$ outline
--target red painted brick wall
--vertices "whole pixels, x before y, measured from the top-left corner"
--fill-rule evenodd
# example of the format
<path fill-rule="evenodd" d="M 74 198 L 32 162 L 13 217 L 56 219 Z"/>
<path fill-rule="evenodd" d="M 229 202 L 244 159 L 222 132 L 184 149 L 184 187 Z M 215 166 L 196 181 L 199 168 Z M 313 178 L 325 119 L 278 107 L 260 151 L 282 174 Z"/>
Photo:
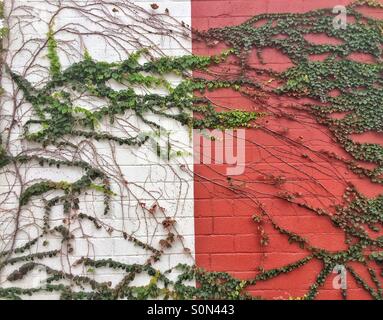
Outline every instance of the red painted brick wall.
<path fill-rule="evenodd" d="M 295 193 L 310 205 L 331 210 L 332 206 L 340 203 L 348 181 L 353 182 L 365 195 L 374 196 L 383 193 L 383 189 L 366 180 L 362 180 L 347 170 L 345 166 L 320 156 L 314 151 L 327 150 L 348 158 L 347 154 L 332 141 L 331 134 L 323 127 L 315 123 L 315 120 L 306 116 L 297 122 L 268 116 L 262 122 L 266 130 L 247 130 L 245 173 L 238 178 L 244 182 L 241 186 L 246 192 L 233 192 L 228 187 L 228 182 L 222 174 L 226 165 L 195 165 L 195 211 L 196 257 L 198 265 L 209 270 L 229 272 L 239 278 L 248 279 L 258 273 L 257 267 L 261 266 L 266 269 L 279 267 L 298 260 L 308 255 L 307 251 L 301 249 L 295 244 L 290 244 L 285 236 L 280 235 L 269 224 L 264 227 L 270 238 L 270 245 L 260 246 L 260 232 L 251 217 L 258 211 L 254 201 L 262 203 L 279 225 L 308 239 L 312 245 L 330 250 L 340 250 L 345 248 L 343 231 L 334 227 L 328 218 L 316 216 L 307 210 L 287 203 L 277 197 L 280 188 L 271 185 L 267 177 L 283 177 L 286 181 L 282 188 Z M 239 24 L 254 15 L 262 13 L 300 12 L 350 3 L 345 0 L 236 0 L 226 1 L 192 0 L 192 26 L 197 29 L 205 29 Z M 291 273 L 259 284 L 249 290 L 255 295 L 260 295 L 266 298 L 287 298 L 291 296 L 303 296 L 314 281 L 323 266 L 317 261 L 312 261 Z M 260 106 L 248 101 L 230 90 L 221 90 L 208 94 L 213 102 L 246 110 L 259 110 Z M 254 54 L 254 65 L 280 71 L 292 66 L 288 58 L 272 49 L 266 49 L 263 55 L 268 65 L 261 66 Z M 318 299 L 341 299 L 341 291 L 332 288 L 332 275 L 320 291 Z M 357 285 L 350 275 L 348 281 L 348 296 L 352 299 L 368 299 L 369 295 Z M 219 52 L 224 46 L 218 48 L 208 48 L 196 41 L 193 45 L 194 54 L 210 54 Z M 273 98 L 271 102 L 276 112 L 291 101 Z M 361 138 L 368 140 L 383 142 L 381 136 L 368 135 Z M 312 41 L 327 41 L 325 38 L 312 37 Z M 374 11 L 373 15 L 383 17 L 383 13 Z M 355 269 L 362 275 L 366 275 L 365 270 Z M 302 148 L 302 144 L 309 146 L 311 150 Z M 368 58 L 356 55 L 356 59 Z"/>

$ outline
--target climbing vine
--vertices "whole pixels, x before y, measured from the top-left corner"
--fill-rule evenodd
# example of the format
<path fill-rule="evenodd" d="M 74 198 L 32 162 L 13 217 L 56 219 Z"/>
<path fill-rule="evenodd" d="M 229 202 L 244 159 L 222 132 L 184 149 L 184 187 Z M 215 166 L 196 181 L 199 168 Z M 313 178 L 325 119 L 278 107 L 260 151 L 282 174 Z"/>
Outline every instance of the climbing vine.
<path fill-rule="evenodd" d="M 0 271 L 8 270 L 15 265 L 5 278 L 11 284 L 28 277 L 34 270 L 43 270 L 47 276 L 42 286 L 26 289 L 16 286 L 0 286 L 0 297 L 14 299 L 42 292 L 57 292 L 62 299 L 144 299 L 161 297 L 167 299 L 254 299 L 246 290 L 259 283 L 294 271 L 315 260 L 323 266 L 303 299 L 314 299 L 336 265 L 344 265 L 359 285 L 375 299 L 382 299 L 381 277 L 370 264 L 374 263 L 381 268 L 383 258 L 383 238 L 380 233 L 383 222 L 383 196 L 368 198 L 350 182 L 346 180 L 342 203 L 332 208 L 317 207 L 302 200 L 302 195 L 284 190 L 285 177 L 267 177 L 268 183 L 276 188 L 275 198 L 329 220 L 345 234 L 346 250 L 330 251 L 312 245 L 309 240 L 281 226 L 249 189 L 230 177 L 225 188 L 255 202 L 253 221 L 261 235 L 261 246 L 268 247 L 270 240 L 265 229 L 266 224 L 307 252 L 307 256 L 283 267 L 265 270 L 261 266 L 254 279 L 240 280 L 226 273 L 205 271 L 195 266 L 183 264 L 165 272 L 154 267 L 170 247 L 183 240 L 177 232 L 177 222 L 156 202 L 149 208 L 142 199 L 136 199 L 146 215 L 156 216 L 166 235 L 155 245 L 144 242 L 136 236 L 110 226 L 91 212 L 84 212 L 80 207 L 83 197 L 89 193 L 102 195 L 103 217 L 113 215 L 113 200 L 117 194 L 110 174 L 90 161 L 51 156 L 50 150 L 80 150 L 81 141 L 103 142 L 135 150 L 151 144 L 160 158 L 165 153 L 167 160 L 181 158 L 185 155 L 168 141 L 165 147 L 160 147 L 159 140 L 169 129 L 160 121 L 153 120 L 152 115 L 172 121 L 190 129 L 222 129 L 245 128 L 265 131 L 305 150 L 300 157 L 310 161 L 310 148 L 269 130 L 261 124 L 273 117 L 300 121 L 299 116 L 305 115 L 330 132 L 332 139 L 346 152 L 347 157 L 324 151 L 314 152 L 329 161 L 344 164 L 352 172 L 378 186 L 382 184 L 383 164 L 383 146 L 377 143 L 354 142 L 353 135 L 371 132 L 382 133 L 383 119 L 382 60 L 383 22 L 365 15 L 358 10 L 361 6 L 382 7 L 375 1 L 357 1 L 347 7 L 347 14 L 354 19 L 345 29 L 334 29 L 332 9 L 322 9 L 301 14 L 260 14 L 239 25 L 202 31 L 193 30 L 194 39 L 212 46 L 224 42 L 230 49 L 211 56 L 186 55 L 178 57 L 152 55 L 150 46 L 139 45 L 126 58 L 116 62 L 103 62 L 93 58 L 92 52 L 84 49 L 79 60 L 64 68 L 60 54 L 60 46 L 54 21 L 49 22 L 44 47 L 49 65 L 49 78 L 37 85 L 7 64 L 5 68 L 8 75 L 32 109 L 30 117 L 21 124 L 23 142 L 41 147 L 42 154 L 12 153 L 8 138 L 0 146 L 0 169 L 6 170 L 32 164 L 47 168 L 80 170 L 81 176 L 76 181 L 40 179 L 21 188 L 15 213 L 16 226 L 5 249 L 0 254 Z M 76 275 L 69 270 L 52 268 L 46 261 L 54 257 L 72 256 L 76 237 L 71 225 L 80 222 L 89 223 L 98 230 L 104 230 L 110 235 L 119 233 L 125 240 L 149 253 L 145 264 L 128 264 L 109 259 L 80 258 L 71 263 L 72 267 L 83 267 L 87 275 Z M 35 201 L 41 199 L 44 213 L 36 236 L 20 246 L 16 245 L 22 210 L 34 210 Z M 209 92 L 230 89 L 263 108 L 245 112 L 241 106 L 221 112 L 208 96 Z M 250 58 L 255 53 L 260 63 L 264 63 L 263 51 L 267 48 L 277 49 L 291 60 L 293 66 L 282 72 L 252 66 Z M 106 124 L 113 125 L 129 114 L 140 120 L 137 134 L 118 135 L 102 129 Z M 109 269 L 121 272 L 125 275 L 117 284 L 95 281 L 91 274 L 100 269 Z M 306 36 L 318 34 L 337 39 L 341 44 L 313 44 Z M 268 98 L 292 99 L 287 112 L 268 103 Z M 98 101 L 97 107 L 87 108 L 78 104 L 78 97 L 85 96 Z M 61 248 L 41 251 L 40 247 L 48 247 L 52 235 L 60 239 Z M 349 56 L 354 53 L 368 54 L 374 61 L 369 63 L 356 61 Z M 235 60 L 236 73 L 216 72 L 217 68 L 230 66 L 230 58 Z M 353 262 L 367 269 L 371 282 L 365 279 L 355 271 Z M 143 273 L 150 277 L 149 283 L 140 287 L 133 282 Z M 53 211 L 60 206 L 64 209 L 62 223 L 53 220 Z M 182 79 L 175 86 L 168 77 L 175 74 Z M 311 57 L 325 54 L 323 61 L 313 61 Z M 197 281 L 199 286 L 189 285 L 189 281 Z M 342 296 L 347 299 L 347 290 L 343 289 Z M 130 8 L 121 6 L 113 12 Z M 341 119 L 332 116 L 343 112 Z M 126 187 L 129 183 L 123 179 L 122 184 Z M 183 253 L 191 254 L 186 246 Z M 169 277 L 173 273 L 177 274 L 176 279 Z M 313 101 L 299 103 L 301 99 Z M 161 88 L 161 94 L 154 92 Z"/>

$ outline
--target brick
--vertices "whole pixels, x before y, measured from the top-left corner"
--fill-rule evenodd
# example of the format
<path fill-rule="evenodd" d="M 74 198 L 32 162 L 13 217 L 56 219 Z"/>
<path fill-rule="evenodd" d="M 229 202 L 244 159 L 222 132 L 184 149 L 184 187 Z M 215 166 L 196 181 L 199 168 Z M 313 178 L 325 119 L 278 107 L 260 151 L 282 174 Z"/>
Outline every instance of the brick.
<path fill-rule="evenodd" d="M 212 216 L 211 204 L 212 200 L 210 199 L 195 199 L 194 202 L 194 211 L 195 217 L 208 217 Z"/>
<path fill-rule="evenodd" d="M 213 219 L 211 218 L 195 218 L 195 229 L 196 235 L 212 234 L 213 232 Z"/>
<path fill-rule="evenodd" d="M 279 217 L 275 217 L 275 221 L 282 227 L 293 232 L 297 232 L 301 234 L 305 234 L 310 233 L 314 234 L 317 233 L 324 233 L 343 234 L 343 231 L 338 228 L 336 228 L 330 220 L 330 219 L 323 216 L 318 216 L 314 215 L 310 217 L 303 216 L 293 217 L 285 217 L 281 216 Z"/>
<path fill-rule="evenodd" d="M 255 270 L 259 264 L 261 260 L 261 254 L 211 254 L 211 266 L 212 270 L 228 272 L 231 271 L 242 271 Z"/>
<path fill-rule="evenodd" d="M 196 263 L 199 267 L 209 270 L 210 270 L 210 254 L 203 254 L 197 253 L 195 257 Z"/>
<path fill-rule="evenodd" d="M 204 181 L 195 181 L 194 184 L 194 199 L 211 199 L 211 198 L 214 194 L 214 184 Z"/>
<path fill-rule="evenodd" d="M 215 217 L 214 220 L 214 234 L 247 234 L 256 232 L 257 230 L 256 224 L 252 220 L 251 218 L 233 217 Z"/>
<path fill-rule="evenodd" d="M 256 249 L 260 247 L 260 236 L 256 234 L 252 235 L 235 235 L 234 240 L 235 252 L 241 253 L 250 252 L 255 252 Z"/>
<path fill-rule="evenodd" d="M 212 214 L 215 216 L 232 216 L 234 211 L 233 205 L 233 201 L 230 199 L 214 199 L 212 202 Z"/>
<path fill-rule="evenodd" d="M 234 240 L 232 236 L 223 236 L 210 235 L 206 236 L 196 236 L 195 243 L 196 251 L 202 253 L 225 253 L 234 252 Z"/>

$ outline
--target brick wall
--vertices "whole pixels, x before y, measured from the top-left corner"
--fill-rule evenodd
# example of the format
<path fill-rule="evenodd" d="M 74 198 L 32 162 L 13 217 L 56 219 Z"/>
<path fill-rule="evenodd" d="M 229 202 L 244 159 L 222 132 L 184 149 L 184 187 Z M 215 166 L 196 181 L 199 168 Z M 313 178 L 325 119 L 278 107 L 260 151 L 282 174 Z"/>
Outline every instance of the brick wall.
<path fill-rule="evenodd" d="M 61 158 L 83 160 L 103 170 L 112 180 L 111 188 L 118 196 L 113 196 L 110 215 L 103 216 L 103 195 L 91 191 L 81 196 L 79 212 L 90 214 L 115 230 L 123 231 L 159 249 L 159 241 L 166 237 L 166 231 L 161 225 L 161 217 L 148 216 L 142 209 L 142 204 L 149 208 L 155 203 L 166 210 L 166 215 L 176 219 L 177 230 L 183 237 L 183 246 L 179 240 L 172 248 L 167 250 L 159 262 L 153 266 L 164 271 L 180 263 L 194 264 L 193 184 L 192 165 L 189 172 L 180 169 L 180 165 L 191 166 L 192 158 L 186 156 L 168 163 L 159 161 L 155 150 L 149 144 L 140 148 L 119 146 L 108 142 L 94 141 L 93 148 L 87 143 L 71 140 L 80 147 L 78 151 L 64 149 L 59 152 Z M 10 35 L 6 60 L 14 72 L 22 74 L 37 87 L 46 80 L 48 75 L 47 49 L 39 50 L 46 41 L 49 21 L 58 7 L 48 4 L 45 0 L 6 1 L 6 13 L 9 17 Z M 111 281 L 113 286 L 122 279 L 123 272 L 103 268 L 92 271 L 74 267 L 72 263 L 84 256 L 99 259 L 113 259 L 126 264 L 145 263 L 151 253 L 125 240 L 121 232 L 108 233 L 104 228 L 97 230 L 93 223 L 75 224 L 69 227 L 76 237 L 73 244 L 73 253 L 67 256 L 63 247 L 64 254 L 61 258 L 42 259 L 44 263 L 53 268 L 89 276 L 98 281 Z M 54 31 L 63 29 L 84 32 L 81 39 L 73 33 L 60 30 L 55 36 L 63 69 L 81 59 L 86 49 L 95 60 L 112 62 L 124 59 L 135 49 L 123 43 L 109 43 L 96 35 L 86 35 L 87 31 L 111 32 L 90 20 L 101 20 L 78 10 L 68 8 L 62 10 L 54 20 Z M 7 250 L 11 244 L 11 236 L 14 231 L 20 186 L 12 168 L 6 168 L 0 174 L 0 200 L 1 206 L 0 251 Z M 73 168 L 42 168 L 35 163 L 19 168 L 23 183 L 30 184 L 44 179 L 73 182 L 80 178 L 84 172 Z M 41 232 L 43 220 L 40 199 L 34 199 L 32 205 L 22 209 L 15 246 L 19 247 L 35 237 Z M 36 152 L 42 156 L 49 155 L 49 151 L 58 151 L 54 146 L 41 151 L 40 146 L 27 143 L 21 139 L 22 125 L 31 117 L 30 104 L 23 102 L 16 111 L 18 124 L 9 134 L 11 152 L 15 155 L 20 152 Z M 1 107 L 1 127 L 4 139 L 8 138 L 6 128 L 15 109 L 14 101 L 20 103 L 22 96 L 5 72 L 2 83 L 5 93 Z M 146 32 L 145 36 L 167 54 L 175 56 L 188 53 L 192 47 L 190 39 L 179 38 L 177 42 L 166 37 Z M 149 129 L 132 114 L 123 125 L 102 123 L 100 130 L 119 136 L 133 135 Z M 11 283 L 5 280 L 7 276 L 21 264 L 15 264 L 2 270 L 0 276 L 1 287 L 15 286 L 28 287 L 37 287 L 45 283 L 46 273 L 40 270 L 33 273 L 24 280 Z M 153 117 L 152 121 L 159 121 L 172 132 L 170 139 L 176 145 L 181 145 L 183 151 L 193 153 L 188 130 L 174 122 Z M 190 0 L 178 1 L 161 1 L 158 12 L 164 13 L 166 7 L 173 17 L 190 25 Z M 48 237 L 48 244 L 44 247 L 41 242 L 25 253 L 31 253 L 61 248 L 61 239 L 53 235 Z M 112 3 L 100 17 L 108 19 L 106 12 L 123 24 L 135 23 L 120 11 L 113 12 L 113 1 L 101 1 L 105 4 Z M 61 224 L 64 218 L 62 206 L 54 206 L 51 217 L 52 227 Z M 98 1 L 76 1 L 76 6 L 87 5 L 94 8 L 93 14 L 100 14 Z M 133 285 L 143 285 L 148 283 L 149 277 L 139 276 L 134 280 Z M 133 1 L 151 12 L 151 1 Z M 114 33 L 123 40 L 125 29 L 121 28 Z M 53 294 L 39 295 L 31 298 L 56 298 Z M 62 6 L 72 6 L 74 2 L 63 0 Z M 77 102 L 86 107 L 89 103 L 84 99 Z M 180 80 L 174 76 L 171 80 L 175 86 Z M 190 255 L 185 254 L 185 247 L 190 249 Z M 33 44 L 30 39 L 41 39 Z M 49 194 L 48 200 L 56 194 Z M 13 100 L 15 93 L 19 98 Z"/>
<path fill-rule="evenodd" d="M 267 176 L 281 176 L 287 181 L 281 189 L 299 194 L 307 204 L 327 209 L 341 202 L 346 187 L 344 181 L 350 181 L 356 185 L 358 189 L 369 196 L 375 196 L 382 193 L 383 189 L 364 180 L 349 172 L 344 165 L 327 161 L 315 154 L 315 151 L 326 150 L 348 158 L 347 154 L 332 141 L 331 134 L 324 128 L 316 124 L 314 119 L 302 118 L 300 122 L 268 117 L 261 123 L 270 131 L 260 130 L 246 130 L 246 168 L 243 175 L 235 178 L 244 181 L 243 188 L 247 191 L 246 195 L 229 190 L 226 177 L 221 175 L 225 171 L 226 165 L 195 165 L 195 211 L 196 257 L 198 265 L 209 270 L 228 272 L 243 279 L 250 279 L 259 272 L 259 265 L 265 269 L 278 268 L 307 256 L 307 253 L 295 244 L 289 244 L 287 237 L 281 235 L 268 224 L 264 228 L 270 239 L 269 245 L 265 247 L 260 244 L 260 232 L 251 217 L 258 211 L 254 201 L 260 201 L 279 225 L 304 237 L 314 246 L 333 251 L 345 249 L 343 232 L 333 226 L 327 218 L 315 216 L 306 209 L 299 208 L 275 197 L 281 190 L 270 185 Z M 346 5 L 350 1 L 334 0 L 306 1 L 263 0 L 257 1 L 243 0 L 219 1 L 196 0 L 192 2 L 192 24 L 195 29 L 202 29 L 236 25 L 259 13 L 302 12 L 314 9 Z M 314 281 L 321 268 L 321 263 L 313 261 L 287 275 L 282 275 L 249 289 L 251 293 L 268 298 L 303 296 Z M 232 90 L 217 90 L 209 95 L 214 103 L 246 110 L 258 110 L 262 107 L 251 103 Z M 254 52 L 250 59 L 253 66 L 260 68 L 270 68 L 276 71 L 283 71 L 293 65 L 289 58 L 272 48 L 263 50 L 263 58 L 267 65 L 262 65 Z M 318 297 L 320 299 L 341 299 L 341 291 L 333 289 L 332 282 L 335 274 L 328 278 Z M 352 277 L 348 277 L 349 299 L 368 299 L 369 295 L 357 286 Z M 192 52 L 199 54 L 214 54 L 223 49 L 222 45 L 212 48 L 195 41 Z M 273 98 L 270 102 L 276 110 L 293 101 L 286 98 L 280 100 Z M 325 43 L 333 40 L 323 36 L 310 36 L 308 40 L 318 43 Z M 382 138 L 370 134 L 363 137 L 368 141 L 382 142 Z M 376 17 L 382 18 L 383 12 L 374 10 L 363 10 Z M 313 151 L 303 150 L 291 142 L 303 143 Z M 352 58 L 367 62 L 369 57 L 357 55 Z M 287 141 L 270 132 L 283 133 Z M 358 269 L 368 279 L 366 272 Z"/>

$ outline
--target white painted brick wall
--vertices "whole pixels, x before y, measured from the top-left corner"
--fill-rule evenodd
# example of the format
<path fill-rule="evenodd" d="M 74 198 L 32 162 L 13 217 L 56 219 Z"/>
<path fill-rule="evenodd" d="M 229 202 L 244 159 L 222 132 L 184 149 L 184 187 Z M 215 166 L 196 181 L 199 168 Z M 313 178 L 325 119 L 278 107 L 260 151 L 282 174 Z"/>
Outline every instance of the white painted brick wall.
<path fill-rule="evenodd" d="M 74 159 L 87 161 L 100 168 L 109 174 L 112 179 L 112 189 L 119 195 L 113 197 L 110 216 L 103 216 L 103 196 L 91 191 L 81 196 L 80 211 L 96 217 L 115 229 L 134 234 L 137 238 L 158 248 L 158 243 L 165 234 L 165 230 L 154 219 L 143 212 L 139 202 L 144 202 L 149 207 L 157 201 L 166 211 L 166 215 L 176 219 L 176 229 L 184 238 L 185 246 L 192 250 L 192 256 L 184 255 L 184 248 L 178 243 L 171 248 L 155 266 L 162 271 L 181 263 L 194 263 L 194 244 L 192 146 L 187 129 L 169 120 L 155 119 L 172 131 L 171 139 L 179 150 L 183 150 L 191 155 L 173 160 L 168 163 L 159 160 L 151 147 L 145 146 L 141 148 L 114 146 L 104 142 L 94 142 L 94 150 L 83 141 Z M 22 48 L 22 44 L 32 39 L 41 39 L 41 44 L 46 39 L 47 23 L 51 18 L 55 8 L 43 0 L 16 0 L 12 3 L 6 1 L 6 12 L 10 15 L 9 24 L 11 29 L 6 60 L 13 70 L 26 76 L 28 80 L 37 85 L 48 76 L 43 67 L 48 65 L 46 50 L 38 51 L 41 45 L 33 42 Z M 88 256 L 94 258 L 111 258 L 126 263 L 142 263 L 148 258 L 148 254 L 138 247 L 134 246 L 117 233 L 110 235 L 105 231 L 96 229 L 93 224 L 83 222 L 81 228 L 77 225 L 70 226 L 76 237 L 73 256 L 43 260 L 52 267 L 79 274 L 87 274 L 87 270 L 69 266 L 72 262 L 82 256 Z M 65 67 L 78 60 L 86 47 L 94 59 L 102 61 L 117 61 L 128 57 L 124 50 L 114 50 L 102 38 L 94 36 L 84 37 L 84 42 L 80 44 L 72 33 L 60 32 L 55 36 L 59 43 L 61 63 Z M 0 251 L 7 249 L 10 244 L 9 237 L 14 227 L 14 217 L 20 192 L 20 185 L 11 169 L 0 171 L 0 199 L 2 220 L 0 226 Z M 82 176 L 81 170 L 70 168 L 42 168 L 35 163 L 19 169 L 23 183 L 31 183 L 43 179 L 74 181 Z M 41 232 L 42 219 L 41 200 L 35 199 L 32 206 L 23 209 L 16 245 L 20 246 Z M 71 23 L 73 28 L 87 28 L 92 31 L 101 30 L 98 26 L 74 10 L 66 9 L 55 18 L 54 30 Z M 20 102 L 21 95 L 4 72 L 2 85 L 6 92 L 1 108 L 2 121 L 0 127 L 2 133 L 9 124 L 14 105 L 11 97 L 16 94 Z M 172 16 L 190 25 L 191 21 L 191 9 L 190 0 L 156 1 L 160 6 L 158 12 L 163 12 L 167 7 Z M 187 53 L 191 48 L 191 40 L 180 38 L 181 44 L 166 37 L 147 34 L 167 55 L 179 55 Z M 5 279 L 10 272 L 21 265 L 16 264 L 5 268 L 0 274 L 0 286 L 36 287 L 40 285 L 44 278 L 44 273 L 36 271 L 25 280 L 10 283 Z M 41 155 L 56 148 L 50 147 L 44 150 L 21 139 L 21 129 L 19 125 L 9 135 L 12 154 L 36 148 L 35 153 Z M 123 276 L 120 272 L 100 269 L 90 275 L 100 281 L 111 281 L 115 284 Z M 111 125 L 105 122 L 101 128 L 116 135 L 127 136 L 125 130 L 134 134 L 134 130 L 117 124 Z M 31 116 L 31 106 L 24 102 L 17 111 L 18 118 L 24 124 Z M 52 236 L 47 247 L 38 246 L 31 249 L 29 253 L 60 248 L 60 240 Z M 52 209 L 52 224 L 60 224 L 63 218 L 62 205 Z M 146 130 L 145 126 L 133 116 L 128 121 L 133 125 L 138 126 L 140 130 Z M 72 160 L 74 154 L 69 150 L 61 150 L 61 157 Z M 76 0 L 77 5 L 85 4 L 89 5 L 96 4 L 97 0 Z M 152 1 L 138 1 L 133 1 L 148 10 Z M 37 298 L 57 298 L 56 294 L 40 294 Z M 149 280 L 143 276 L 134 281 L 143 285 Z M 119 12 L 115 16 L 128 24 L 123 14 Z M 128 188 L 122 187 L 121 179 L 128 181 Z M 69 45 L 61 42 L 65 40 L 76 40 Z M 117 176 L 119 166 L 123 178 Z M 72 3 L 66 0 L 62 0 L 63 5 Z M 36 60 L 31 52 L 38 52 Z M 186 165 L 187 170 L 181 168 L 181 164 Z M 175 84 L 180 80 L 172 77 Z M 19 7 L 25 4 L 29 9 Z"/>

